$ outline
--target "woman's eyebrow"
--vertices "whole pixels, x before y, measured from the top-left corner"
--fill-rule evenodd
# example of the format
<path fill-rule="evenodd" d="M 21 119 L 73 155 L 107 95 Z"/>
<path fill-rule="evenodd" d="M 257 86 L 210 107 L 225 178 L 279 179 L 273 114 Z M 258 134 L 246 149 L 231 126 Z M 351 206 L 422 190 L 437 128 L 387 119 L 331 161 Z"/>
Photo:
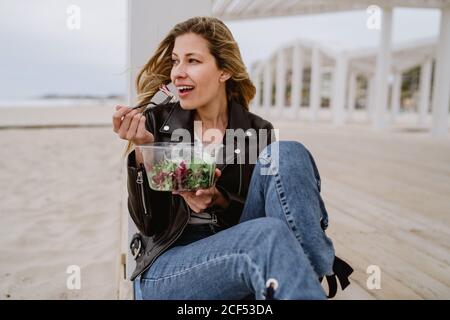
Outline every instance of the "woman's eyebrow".
<path fill-rule="evenodd" d="M 191 56 L 196 55 L 200 57 L 203 57 L 198 53 L 193 52 L 185 54 L 185 56 Z M 172 55 L 179 57 L 178 56 L 176 53 L 172 52 Z"/>

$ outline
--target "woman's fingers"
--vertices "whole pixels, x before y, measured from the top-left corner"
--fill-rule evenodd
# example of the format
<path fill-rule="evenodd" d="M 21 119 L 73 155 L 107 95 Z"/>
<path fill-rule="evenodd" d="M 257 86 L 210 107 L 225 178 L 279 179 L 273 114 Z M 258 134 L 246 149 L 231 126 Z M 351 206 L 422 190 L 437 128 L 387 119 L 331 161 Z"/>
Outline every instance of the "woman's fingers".
<path fill-rule="evenodd" d="M 185 194 L 184 198 L 186 202 L 187 202 L 189 206 L 193 211 L 197 213 L 201 211 L 202 209 L 193 199 L 188 197 Z"/>
<path fill-rule="evenodd" d="M 136 113 L 131 120 L 131 122 L 126 134 L 126 139 L 130 141 L 135 139 L 137 135 L 137 131 L 141 116 L 143 116 L 139 113 Z"/>
<path fill-rule="evenodd" d="M 211 188 L 207 189 L 201 189 L 196 191 L 195 195 L 195 199 L 198 199 L 201 208 L 205 209 L 211 205 L 213 199 L 214 193 L 214 188 Z"/>
<path fill-rule="evenodd" d="M 129 129 L 131 122 L 133 118 L 139 111 L 135 110 L 131 110 L 133 111 L 129 112 L 125 115 L 119 130 L 118 133 L 119 137 L 123 139 L 127 139 L 127 133 Z"/>
<path fill-rule="evenodd" d="M 195 205 L 196 204 L 190 203 L 189 205 L 192 210 L 196 213 L 198 213 L 202 211 L 202 209 Z"/>
<path fill-rule="evenodd" d="M 147 130 L 145 125 L 146 121 L 146 118 L 143 114 L 139 120 L 139 122 L 136 134 L 136 140 L 142 143 L 149 143 L 154 142 L 154 137 L 152 133 Z"/>
<path fill-rule="evenodd" d="M 194 198 L 195 200 L 195 192 L 185 191 L 181 191 L 180 193 L 184 198 L 190 200 L 191 202 Z"/>
<path fill-rule="evenodd" d="M 117 133 L 118 133 L 122 123 L 123 117 L 125 115 L 132 110 L 126 106 L 123 106 L 119 105 L 117 106 L 116 107 L 116 112 L 114 112 L 112 117 L 113 123 L 113 131 Z"/>
<path fill-rule="evenodd" d="M 182 196 L 192 210 L 197 213 L 207 208 L 210 201 L 201 197 L 196 196 L 196 192 L 184 191 L 175 191 L 171 192 L 174 194 L 178 194 Z"/>
<path fill-rule="evenodd" d="M 212 188 L 208 188 L 210 189 L 200 189 L 195 192 L 195 196 L 199 197 L 212 196 Z"/>
<path fill-rule="evenodd" d="M 210 206 L 213 200 L 214 194 L 214 187 L 206 189 L 199 189 L 194 192 L 186 191 L 172 191 L 172 194 L 177 194 L 182 196 L 187 203 L 191 209 L 198 213 L 202 211 Z M 216 173 L 220 176 L 220 171 L 221 170 L 217 169 Z"/>
<path fill-rule="evenodd" d="M 214 185 L 221 175 L 221 170 L 217 168 L 215 169 L 214 178 L 213 185 Z"/>

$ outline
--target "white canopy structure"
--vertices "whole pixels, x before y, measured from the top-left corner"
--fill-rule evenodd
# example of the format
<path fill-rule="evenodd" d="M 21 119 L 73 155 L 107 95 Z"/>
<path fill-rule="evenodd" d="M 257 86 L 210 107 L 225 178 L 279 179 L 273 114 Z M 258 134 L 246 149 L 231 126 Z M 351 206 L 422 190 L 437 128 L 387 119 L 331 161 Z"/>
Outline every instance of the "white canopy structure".
<path fill-rule="evenodd" d="M 432 112 L 433 118 L 432 131 L 433 135 L 447 135 L 449 126 L 450 76 L 450 0 L 381 0 L 374 3 L 380 8 L 382 13 L 380 42 L 376 55 L 375 67 L 371 80 L 373 101 L 372 111 L 373 115 L 372 122 L 376 128 L 384 128 L 386 124 L 386 117 L 388 102 L 389 79 L 392 63 L 391 59 L 392 13 L 394 7 L 427 8 L 441 9 L 440 28 L 436 51 L 432 58 L 435 62 L 434 85 L 432 96 Z M 369 0 L 273 0 L 213 0 L 213 15 L 225 20 L 233 20 L 252 19 L 279 16 L 284 16 L 354 10 L 365 10 L 375 2 Z M 335 76 L 345 79 L 345 73 L 349 64 L 345 55 L 340 57 L 336 67 L 338 72 Z M 311 88 L 313 92 L 319 90 L 317 79 L 319 72 L 316 68 L 312 75 L 312 80 Z M 339 109 L 343 102 L 337 100 L 333 107 L 338 108 L 334 112 L 339 119 L 334 121 L 341 124 L 342 120 Z M 316 112 L 318 101 L 313 99 L 311 107 L 313 111 L 313 119 Z M 314 65 L 318 65 L 320 58 L 319 49 L 313 58 Z M 424 64 L 423 73 L 427 77 L 430 64 Z M 341 92 L 335 92 L 340 100 L 345 100 L 345 94 Z M 360 64 L 365 64 L 363 59 Z M 293 74 L 299 73 L 293 70 Z"/>
<path fill-rule="evenodd" d="M 374 83 L 376 71 L 377 48 L 357 49 L 347 49 L 340 46 L 301 39 L 275 50 L 266 60 L 255 63 L 252 67 L 252 77 L 257 88 L 257 96 L 253 103 L 253 112 L 272 117 L 279 117 L 289 119 L 300 119 L 300 107 L 306 104 L 309 108 L 311 120 L 317 120 L 321 97 L 324 93 L 321 83 L 322 75 L 327 73 L 331 74 L 332 85 L 330 92 L 333 123 L 340 125 L 350 116 L 355 107 L 356 91 L 356 76 L 365 77 L 368 83 L 368 96 L 366 100 L 366 108 L 369 120 L 373 122 L 375 100 Z M 388 71 L 393 75 L 390 82 L 392 87 L 391 104 L 391 118 L 394 122 L 399 113 L 400 91 L 403 72 L 417 66 L 421 66 L 420 87 L 420 99 L 418 117 L 418 124 L 424 126 L 429 107 L 432 67 L 432 60 L 436 53 L 437 44 L 435 39 L 424 39 L 393 46 L 391 53 L 391 65 Z M 304 81 L 302 77 L 305 69 L 310 69 L 311 79 L 309 83 L 309 102 L 302 101 L 302 88 Z M 290 89 L 290 101 L 285 101 L 288 85 Z M 272 96 L 273 83 L 275 86 L 275 100 Z"/>
<path fill-rule="evenodd" d="M 370 0 L 213 0 L 212 14 L 224 20 L 240 20 L 281 16 L 289 16 L 343 11 L 358 10 L 366 10 L 369 6 L 376 5 L 385 8 L 403 7 L 420 8 L 434 8 L 441 9 L 450 5 L 450 0 L 380 0 L 376 1 Z"/>

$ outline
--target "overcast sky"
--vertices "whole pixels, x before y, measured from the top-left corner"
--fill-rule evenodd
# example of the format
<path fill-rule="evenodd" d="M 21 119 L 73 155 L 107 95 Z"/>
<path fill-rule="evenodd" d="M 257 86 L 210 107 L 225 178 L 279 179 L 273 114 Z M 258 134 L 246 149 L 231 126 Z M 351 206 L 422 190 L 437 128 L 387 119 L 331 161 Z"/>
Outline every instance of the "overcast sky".
<path fill-rule="evenodd" d="M 0 0 L 0 100 L 31 98 L 46 94 L 125 94 L 126 36 L 126 0 Z M 363 11 L 234 22 L 227 23 L 240 46 L 241 52 L 247 65 L 256 60 L 267 56 L 280 45 L 299 37 L 338 43 L 348 47 L 369 46 L 377 44 L 379 32 L 366 28 L 367 13 Z M 394 42 L 437 36 L 440 12 L 436 10 L 408 9 L 396 9 L 394 13 L 393 38 Z M 66 9 L 74 3 L 81 8 L 81 30 L 69 30 L 66 24 L 68 15 Z"/>

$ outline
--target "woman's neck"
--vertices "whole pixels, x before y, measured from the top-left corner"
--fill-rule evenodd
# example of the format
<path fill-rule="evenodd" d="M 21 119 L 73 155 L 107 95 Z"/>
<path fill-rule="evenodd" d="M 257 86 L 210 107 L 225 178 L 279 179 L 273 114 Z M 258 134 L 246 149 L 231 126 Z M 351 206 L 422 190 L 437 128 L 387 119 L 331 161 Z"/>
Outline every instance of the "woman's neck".
<path fill-rule="evenodd" d="M 225 130 L 228 122 L 228 108 L 226 94 L 221 95 L 211 103 L 203 107 L 196 109 L 195 121 L 201 121 L 204 129 L 215 128 L 222 128 L 223 126 Z"/>

